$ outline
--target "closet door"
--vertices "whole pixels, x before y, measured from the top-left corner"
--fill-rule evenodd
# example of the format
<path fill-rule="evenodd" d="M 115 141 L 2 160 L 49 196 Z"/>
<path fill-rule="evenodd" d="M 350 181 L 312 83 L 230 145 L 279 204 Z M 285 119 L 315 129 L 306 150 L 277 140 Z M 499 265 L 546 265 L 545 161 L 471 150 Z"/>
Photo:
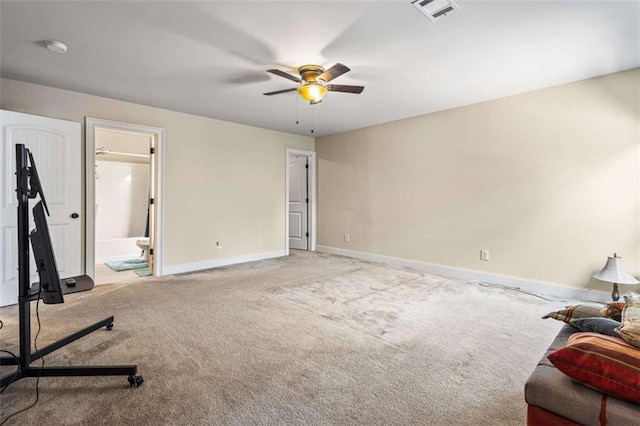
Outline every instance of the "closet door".
<path fill-rule="evenodd" d="M 288 160 L 289 176 L 289 248 L 307 250 L 309 237 L 308 230 L 308 197 L 308 157 L 303 155 L 291 155 Z"/>
<path fill-rule="evenodd" d="M 51 216 L 47 218 L 56 260 L 61 278 L 80 275 L 82 258 L 81 153 L 81 128 L 80 123 L 0 110 L 0 125 L 2 145 L 0 151 L 0 194 L 2 202 L 0 212 L 0 307 L 17 303 L 18 295 L 17 200 L 16 196 L 15 155 L 15 144 L 24 144 L 33 154 Z M 31 251 L 31 282 L 39 281 Z M 31 207 L 40 199 L 29 200 Z M 30 229 L 34 225 L 30 214 Z"/>

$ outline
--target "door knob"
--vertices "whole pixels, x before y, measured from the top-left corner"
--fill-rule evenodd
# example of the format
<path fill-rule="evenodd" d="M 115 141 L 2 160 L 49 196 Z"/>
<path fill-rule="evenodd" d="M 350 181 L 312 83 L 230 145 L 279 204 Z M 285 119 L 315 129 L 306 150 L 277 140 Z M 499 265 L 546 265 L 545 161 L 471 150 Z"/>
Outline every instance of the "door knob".
<path fill-rule="evenodd" d="M 79 215 L 78 213 L 72 213 L 71 216 L 71 218 L 76 219 L 80 216 Z"/>

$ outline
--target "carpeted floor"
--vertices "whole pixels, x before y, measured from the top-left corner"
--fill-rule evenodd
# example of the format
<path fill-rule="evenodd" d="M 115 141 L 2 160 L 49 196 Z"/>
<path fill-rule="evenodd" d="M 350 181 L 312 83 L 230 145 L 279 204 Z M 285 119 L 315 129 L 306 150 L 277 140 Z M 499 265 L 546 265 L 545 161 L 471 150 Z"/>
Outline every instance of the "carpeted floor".
<path fill-rule="evenodd" d="M 39 305 L 43 329 L 37 342 L 42 346 L 113 313 L 117 319 L 113 331 L 100 330 L 46 357 L 47 365 L 136 363 L 146 382 L 139 388 L 129 388 L 125 378 L 44 378 L 40 380 L 40 400 L 34 408 L 13 418 L 8 424 L 164 424 L 179 425 L 218 424 L 241 425 L 252 424 L 325 425 L 329 424 L 524 425 L 523 384 L 562 324 L 539 317 L 563 305 L 518 292 L 432 276 L 419 272 L 325 254 L 298 252 L 288 257 L 228 267 L 192 274 L 101 286 L 92 291 L 68 296 L 64 305 Z M 0 397 L 0 418 L 35 400 L 35 379 L 24 379 L 11 385 Z M 0 317 L 5 324 L 0 333 L 0 345 L 17 352 L 17 307 L 0 308 Z"/>

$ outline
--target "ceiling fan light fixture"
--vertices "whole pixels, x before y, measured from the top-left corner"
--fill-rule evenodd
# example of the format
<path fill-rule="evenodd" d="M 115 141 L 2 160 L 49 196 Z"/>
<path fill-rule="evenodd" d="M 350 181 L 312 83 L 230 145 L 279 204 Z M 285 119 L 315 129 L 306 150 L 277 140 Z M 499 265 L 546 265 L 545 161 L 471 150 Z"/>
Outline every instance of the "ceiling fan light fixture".
<path fill-rule="evenodd" d="M 302 86 L 297 89 L 300 96 L 304 99 L 309 102 L 317 102 L 321 100 L 327 92 L 327 88 L 322 85 L 315 82 L 310 82 Z"/>
<path fill-rule="evenodd" d="M 304 65 L 298 68 L 299 78 L 286 72 L 275 69 L 270 69 L 266 71 L 277 76 L 302 84 L 295 88 L 274 91 L 263 93 L 263 95 L 268 96 L 276 95 L 296 91 L 304 100 L 309 102 L 313 105 L 321 102 L 327 92 L 337 92 L 359 94 L 364 90 L 364 86 L 345 85 L 337 84 L 327 84 L 336 78 L 350 71 L 348 67 L 340 63 L 338 63 L 326 70 L 324 67 L 317 65 Z"/>

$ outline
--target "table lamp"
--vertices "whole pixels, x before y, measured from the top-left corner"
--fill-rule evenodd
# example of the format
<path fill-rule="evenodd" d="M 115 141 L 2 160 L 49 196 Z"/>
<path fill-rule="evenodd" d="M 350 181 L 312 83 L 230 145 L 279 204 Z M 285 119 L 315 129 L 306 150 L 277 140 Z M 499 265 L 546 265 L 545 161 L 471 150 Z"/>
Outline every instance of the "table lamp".
<path fill-rule="evenodd" d="M 640 282 L 638 280 L 628 273 L 622 262 L 621 257 L 618 257 L 615 252 L 613 257 L 608 257 L 608 258 L 604 266 L 600 271 L 593 275 L 592 277 L 601 281 L 613 283 L 612 297 L 613 301 L 618 301 L 620 297 L 618 289 L 618 284 L 636 284 Z"/>

